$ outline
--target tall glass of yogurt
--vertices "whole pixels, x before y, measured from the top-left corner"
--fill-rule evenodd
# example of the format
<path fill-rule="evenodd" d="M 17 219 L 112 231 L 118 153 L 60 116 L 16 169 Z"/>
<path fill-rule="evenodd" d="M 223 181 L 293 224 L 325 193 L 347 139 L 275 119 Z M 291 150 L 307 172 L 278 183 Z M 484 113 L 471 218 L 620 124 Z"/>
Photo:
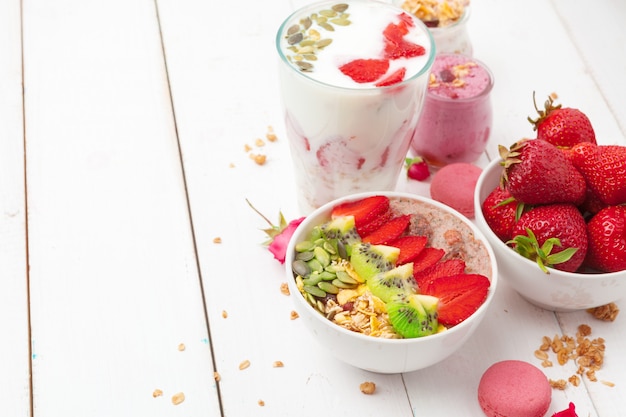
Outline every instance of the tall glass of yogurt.
<path fill-rule="evenodd" d="M 494 82 L 493 75 L 485 64 L 471 57 L 459 54 L 438 54 L 431 70 L 428 89 L 423 110 L 412 140 L 411 148 L 414 153 L 424 158 L 431 166 L 438 167 L 457 162 L 475 162 L 485 150 L 491 132 L 493 115 L 490 95 Z"/>
<path fill-rule="evenodd" d="M 279 57 L 279 81 L 287 134 L 289 141 L 298 193 L 299 206 L 305 214 L 327 202 L 354 192 L 394 190 L 425 98 L 430 67 L 434 61 L 435 49 L 431 34 L 420 20 L 391 4 L 372 0 L 318 1 L 301 8 L 287 18 L 276 33 L 276 45 Z"/>

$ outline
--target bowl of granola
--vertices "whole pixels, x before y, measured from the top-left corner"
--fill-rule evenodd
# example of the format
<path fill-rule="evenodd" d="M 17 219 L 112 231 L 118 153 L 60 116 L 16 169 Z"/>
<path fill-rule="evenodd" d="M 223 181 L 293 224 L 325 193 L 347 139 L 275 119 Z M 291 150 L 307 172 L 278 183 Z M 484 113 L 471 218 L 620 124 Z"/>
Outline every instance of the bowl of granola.
<path fill-rule="evenodd" d="M 316 340 L 338 359 L 361 369 L 386 374 L 416 371 L 441 362 L 458 350 L 474 332 L 485 316 L 496 292 L 498 276 L 495 256 L 487 240 L 471 221 L 453 209 L 433 200 L 407 193 L 379 192 L 350 195 L 328 203 L 313 212 L 298 226 L 290 241 L 285 262 L 288 285 L 301 322 Z"/>
<path fill-rule="evenodd" d="M 542 270 L 535 260 L 528 259 L 513 249 L 511 234 L 515 227 L 503 219 L 514 218 L 517 208 L 515 200 L 509 200 L 512 196 L 499 186 L 503 171 L 502 160 L 497 157 L 483 171 L 476 184 L 474 199 L 476 224 L 488 239 L 498 258 L 501 279 L 509 284 L 522 297 L 536 306 L 553 311 L 572 311 L 590 309 L 604 306 L 621 299 L 626 296 L 626 271 L 604 272 L 588 268 L 584 264 L 574 271 L 560 270 L 558 264 L 550 266 Z M 557 229 L 565 232 L 573 228 L 561 226 Z M 547 210 L 550 204 L 536 206 Z M 525 214 L 533 208 L 527 206 L 524 211 Z M 553 254 L 558 250 L 556 244 L 552 249 Z M 536 228 L 537 236 L 541 235 Z M 520 217 L 521 223 L 526 222 Z M 561 239 L 567 239 L 562 234 Z M 544 220 L 545 225 L 549 220 Z"/>

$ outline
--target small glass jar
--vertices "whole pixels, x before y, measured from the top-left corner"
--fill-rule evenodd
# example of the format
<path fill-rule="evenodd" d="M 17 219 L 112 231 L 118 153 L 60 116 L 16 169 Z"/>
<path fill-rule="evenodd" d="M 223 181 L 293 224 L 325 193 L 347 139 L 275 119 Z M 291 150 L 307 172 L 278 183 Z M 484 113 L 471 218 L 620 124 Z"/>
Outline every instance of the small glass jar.
<path fill-rule="evenodd" d="M 468 30 L 468 24 L 470 16 L 470 6 L 466 5 L 463 9 L 462 15 L 456 20 L 450 23 L 446 23 L 442 26 L 433 26 L 433 22 L 424 22 L 429 29 L 434 39 L 436 47 L 436 53 L 456 53 L 470 56 L 473 55 L 473 46 L 471 42 Z M 393 4 L 402 8 L 409 13 L 411 13 L 410 7 L 414 7 L 409 0 L 392 0 Z"/>
<path fill-rule="evenodd" d="M 422 113 L 412 139 L 411 148 L 414 154 L 421 156 L 433 167 L 440 167 L 451 163 L 476 161 L 485 150 L 491 132 L 493 115 L 490 94 L 494 82 L 492 73 L 485 64 L 469 56 L 458 54 L 438 54 L 431 69 L 429 85 Z"/>
<path fill-rule="evenodd" d="M 469 35 L 467 24 L 469 20 L 470 12 L 470 7 L 465 7 L 463 14 L 458 20 L 446 26 L 440 27 L 430 27 L 429 29 L 434 39 L 436 47 L 436 53 L 453 53 L 462 54 L 470 56 L 473 55 L 473 47 Z"/>

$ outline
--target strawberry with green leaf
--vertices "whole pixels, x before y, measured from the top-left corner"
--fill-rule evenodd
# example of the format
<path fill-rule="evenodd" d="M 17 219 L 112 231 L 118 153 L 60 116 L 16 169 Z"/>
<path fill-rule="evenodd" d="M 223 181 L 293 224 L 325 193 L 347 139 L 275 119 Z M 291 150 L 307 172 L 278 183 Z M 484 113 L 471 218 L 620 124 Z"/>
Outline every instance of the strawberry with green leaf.
<path fill-rule="evenodd" d="M 582 264 L 586 256 L 588 247 L 587 228 L 584 218 L 576 206 L 569 204 L 552 204 L 535 207 L 524 213 L 514 227 L 512 239 L 508 242 L 518 253 L 527 258 L 536 262 L 544 272 L 549 273 L 549 267 L 569 272 L 575 272 Z"/>
<path fill-rule="evenodd" d="M 586 265 L 598 270 L 605 272 L 613 272 L 626 270 L 626 206 L 622 205 L 610 206 L 601 210 L 589 220 L 587 227 L 589 242 L 588 253 L 585 261 Z"/>
<path fill-rule="evenodd" d="M 499 149 L 504 169 L 501 180 L 501 185 L 506 188 L 516 200 L 525 204 L 535 205 L 540 204 L 563 203 L 581 204 L 585 200 L 586 188 L 585 179 L 565 154 L 555 146 L 547 141 L 535 139 L 523 139 L 506 148 L 500 144 Z"/>
<path fill-rule="evenodd" d="M 508 190 L 497 185 L 489 194 L 482 204 L 482 211 L 484 219 L 490 228 L 501 241 L 505 242 L 511 239 L 514 226 L 521 216 L 524 209 L 524 204 L 517 202 Z"/>
<path fill-rule="evenodd" d="M 538 116 L 535 120 L 528 116 L 528 119 L 537 133 L 537 139 L 544 140 L 560 148 L 569 148 L 578 143 L 585 142 L 596 143 L 595 133 L 592 125 L 588 117 L 583 112 L 578 109 L 568 107 L 564 107 L 560 104 L 555 104 L 553 97 L 549 96 L 544 105 L 544 109 L 538 109 L 533 92 L 533 100 Z"/>

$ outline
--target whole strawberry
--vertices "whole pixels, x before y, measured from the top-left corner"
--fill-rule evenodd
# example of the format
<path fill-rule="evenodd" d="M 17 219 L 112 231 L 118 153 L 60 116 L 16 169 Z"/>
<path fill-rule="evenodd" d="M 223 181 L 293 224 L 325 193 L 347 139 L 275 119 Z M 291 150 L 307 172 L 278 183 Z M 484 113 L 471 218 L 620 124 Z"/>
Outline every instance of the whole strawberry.
<path fill-rule="evenodd" d="M 508 190 L 500 187 L 496 186 L 487 197 L 482 204 L 482 210 L 485 220 L 490 228 L 496 235 L 499 239 L 505 242 L 511 239 L 513 229 L 523 210 L 523 204 L 519 203 L 513 198 Z"/>
<path fill-rule="evenodd" d="M 528 205 L 563 203 L 581 204 L 585 200 L 586 188 L 585 179 L 575 167 L 569 158 L 555 146 L 547 141 L 535 139 L 523 139 L 513 144 L 508 150 L 502 144 L 499 148 L 504 168 L 501 184 L 508 189 L 512 196 L 518 201 Z"/>
<path fill-rule="evenodd" d="M 581 111 L 577 109 L 568 107 L 564 108 L 559 104 L 554 104 L 553 97 L 549 96 L 545 103 L 543 110 L 538 109 L 533 93 L 533 100 L 538 116 L 536 119 L 528 118 L 537 134 L 537 139 L 545 140 L 558 147 L 567 148 L 571 147 L 580 142 L 587 142 L 596 143 L 595 133 L 589 118 Z"/>
<path fill-rule="evenodd" d="M 587 227 L 589 243 L 588 251 L 585 264 L 593 268 L 605 272 L 613 272 L 626 270 L 626 206 L 621 205 L 619 206 L 610 206 L 601 210 L 588 222 Z"/>
<path fill-rule="evenodd" d="M 429 168 L 427 164 L 422 157 L 416 157 L 412 158 L 405 158 L 405 165 L 407 169 L 407 177 L 419 181 L 423 181 L 430 177 L 430 173 Z"/>
<path fill-rule="evenodd" d="M 605 205 L 617 205 L 626 203 L 626 147 L 615 145 L 595 145 L 587 143 L 580 143 L 571 148 L 571 159 L 575 167 L 581 172 L 593 194 Z"/>
<path fill-rule="evenodd" d="M 574 272 L 579 269 L 585 259 L 588 248 L 587 228 L 585 221 L 577 207 L 571 204 L 552 204 L 535 207 L 521 215 L 513 230 L 513 238 L 510 242 L 516 251 L 521 255 L 537 262 L 544 272 L 548 272 L 547 267 L 552 267 L 563 271 Z"/>

